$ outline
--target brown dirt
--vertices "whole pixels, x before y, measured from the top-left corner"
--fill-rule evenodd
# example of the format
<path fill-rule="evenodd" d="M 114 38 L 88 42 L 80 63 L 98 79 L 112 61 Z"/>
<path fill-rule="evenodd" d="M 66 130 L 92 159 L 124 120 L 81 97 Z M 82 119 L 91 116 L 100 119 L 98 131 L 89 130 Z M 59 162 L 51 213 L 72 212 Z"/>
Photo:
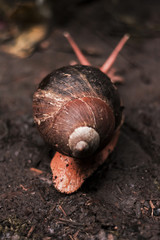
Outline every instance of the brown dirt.
<path fill-rule="evenodd" d="M 145 239 L 156 240 L 160 239 L 160 122 L 160 90 L 159 83 L 160 69 L 159 65 L 160 59 L 160 23 L 158 19 L 160 12 L 159 1 L 135 2 L 131 7 L 127 1 L 120 5 L 114 6 L 113 1 L 107 5 L 105 1 L 82 1 L 65 1 L 66 12 L 60 16 L 58 12 L 59 4 L 57 0 L 55 7 L 56 11 L 53 32 L 47 40 L 50 46 L 46 49 L 37 49 L 33 56 L 24 60 L 2 53 L 0 55 L 0 112 L 1 116 L 0 129 L 0 212 L 0 239 L 41 239 L 45 240 L 54 239 L 99 239 L 128 240 Z M 89 59 L 95 66 L 102 64 L 122 35 L 127 31 L 131 34 L 131 38 L 117 59 L 115 66 L 125 80 L 124 84 L 118 86 L 125 108 L 125 120 L 119 141 L 115 150 L 109 157 L 110 163 L 106 162 L 93 176 L 88 179 L 79 191 L 71 195 L 62 194 L 56 191 L 52 184 L 52 177 L 49 165 L 53 152 L 42 140 L 33 123 L 32 110 L 32 95 L 37 85 L 43 77 L 54 69 L 68 64 L 76 58 L 62 33 L 65 30 L 69 31 Z M 42 172 L 35 172 L 32 168 L 38 169 Z"/>

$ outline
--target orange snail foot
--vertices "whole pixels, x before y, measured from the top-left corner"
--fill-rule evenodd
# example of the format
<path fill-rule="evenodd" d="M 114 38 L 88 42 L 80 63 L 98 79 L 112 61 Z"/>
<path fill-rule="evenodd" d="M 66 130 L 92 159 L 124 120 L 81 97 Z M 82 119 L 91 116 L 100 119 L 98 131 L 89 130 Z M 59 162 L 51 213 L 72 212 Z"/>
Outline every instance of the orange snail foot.
<path fill-rule="evenodd" d="M 80 160 L 75 158 L 69 157 L 57 152 L 56 153 L 51 161 L 51 162 L 50 166 L 53 174 L 53 181 L 55 188 L 59 191 L 63 193 L 69 194 L 74 192 L 78 190 L 81 186 L 85 180 L 87 178 L 92 175 L 92 174 L 100 165 L 104 163 L 108 156 L 114 149 L 117 143 L 120 131 L 119 129 L 118 129 L 113 136 L 109 144 L 100 152 L 95 156 L 89 159 Z"/>

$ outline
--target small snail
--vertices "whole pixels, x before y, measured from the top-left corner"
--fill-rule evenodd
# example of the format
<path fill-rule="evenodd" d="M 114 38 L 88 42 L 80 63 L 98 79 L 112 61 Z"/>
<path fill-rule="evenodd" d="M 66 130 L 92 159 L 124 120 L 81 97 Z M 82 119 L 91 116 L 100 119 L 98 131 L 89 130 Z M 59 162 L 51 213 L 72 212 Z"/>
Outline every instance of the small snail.
<path fill-rule="evenodd" d="M 33 97 L 33 104 L 34 120 L 43 138 L 47 142 L 57 151 L 51 162 L 51 167 L 53 174 L 53 181 L 55 186 L 60 192 L 71 193 L 75 191 L 81 186 L 85 179 L 93 173 L 106 159 L 111 151 L 113 151 L 118 139 L 120 127 L 122 123 L 122 107 L 119 95 L 117 89 L 106 74 L 110 69 L 120 51 L 128 38 L 127 34 L 123 37 L 111 55 L 100 69 L 91 66 L 87 59 L 83 55 L 69 34 L 65 34 L 69 42 L 76 54 L 82 65 L 67 66 L 56 70 L 51 73 L 43 79 Z"/>

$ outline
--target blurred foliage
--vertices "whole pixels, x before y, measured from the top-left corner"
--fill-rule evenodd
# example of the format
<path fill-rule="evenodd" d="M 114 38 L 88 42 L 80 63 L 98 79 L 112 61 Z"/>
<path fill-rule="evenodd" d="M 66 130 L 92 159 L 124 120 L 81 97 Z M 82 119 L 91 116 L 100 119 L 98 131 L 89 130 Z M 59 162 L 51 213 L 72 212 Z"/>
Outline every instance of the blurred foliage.
<path fill-rule="evenodd" d="M 0 46 L 0 50 L 17 56 L 22 58 L 27 57 L 32 54 L 38 43 L 42 42 L 46 38 L 51 26 L 52 18 L 52 11 L 47 1 L 35 1 L 31 0 L 25 1 L 10 1 L 0 0 L 0 41 L 1 45 Z"/>

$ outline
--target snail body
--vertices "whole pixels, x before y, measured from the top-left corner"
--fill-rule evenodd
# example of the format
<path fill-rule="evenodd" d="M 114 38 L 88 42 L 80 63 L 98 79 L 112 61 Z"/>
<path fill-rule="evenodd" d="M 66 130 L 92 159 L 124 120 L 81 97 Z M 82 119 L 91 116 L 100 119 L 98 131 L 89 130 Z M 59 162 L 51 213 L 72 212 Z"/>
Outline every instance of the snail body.
<path fill-rule="evenodd" d="M 33 104 L 34 118 L 40 132 L 43 137 L 55 150 L 68 156 L 79 158 L 89 157 L 103 148 L 111 139 L 115 130 L 120 124 L 122 116 L 122 110 L 119 95 L 117 90 L 108 77 L 97 68 L 90 66 L 77 65 L 71 66 L 63 67 L 53 72 L 43 79 L 33 97 Z"/>
<path fill-rule="evenodd" d="M 33 106 L 34 120 L 44 140 L 52 146 L 57 151 L 54 156 L 50 165 L 53 175 L 53 182 L 56 189 L 61 192 L 69 194 L 75 192 L 81 186 L 85 179 L 91 175 L 99 166 L 104 163 L 108 156 L 114 149 L 118 140 L 121 126 L 123 122 L 122 106 L 117 89 L 113 83 L 113 81 L 121 80 L 109 72 L 118 54 L 128 39 L 128 35 L 124 35 L 112 53 L 102 66 L 101 68 L 92 67 L 80 50 L 77 45 L 69 34 L 65 32 L 65 35 L 82 65 L 69 66 L 63 67 L 54 71 L 44 78 L 40 84 L 33 97 Z M 112 76 L 112 83 L 109 77 L 107 76 Z"/>

